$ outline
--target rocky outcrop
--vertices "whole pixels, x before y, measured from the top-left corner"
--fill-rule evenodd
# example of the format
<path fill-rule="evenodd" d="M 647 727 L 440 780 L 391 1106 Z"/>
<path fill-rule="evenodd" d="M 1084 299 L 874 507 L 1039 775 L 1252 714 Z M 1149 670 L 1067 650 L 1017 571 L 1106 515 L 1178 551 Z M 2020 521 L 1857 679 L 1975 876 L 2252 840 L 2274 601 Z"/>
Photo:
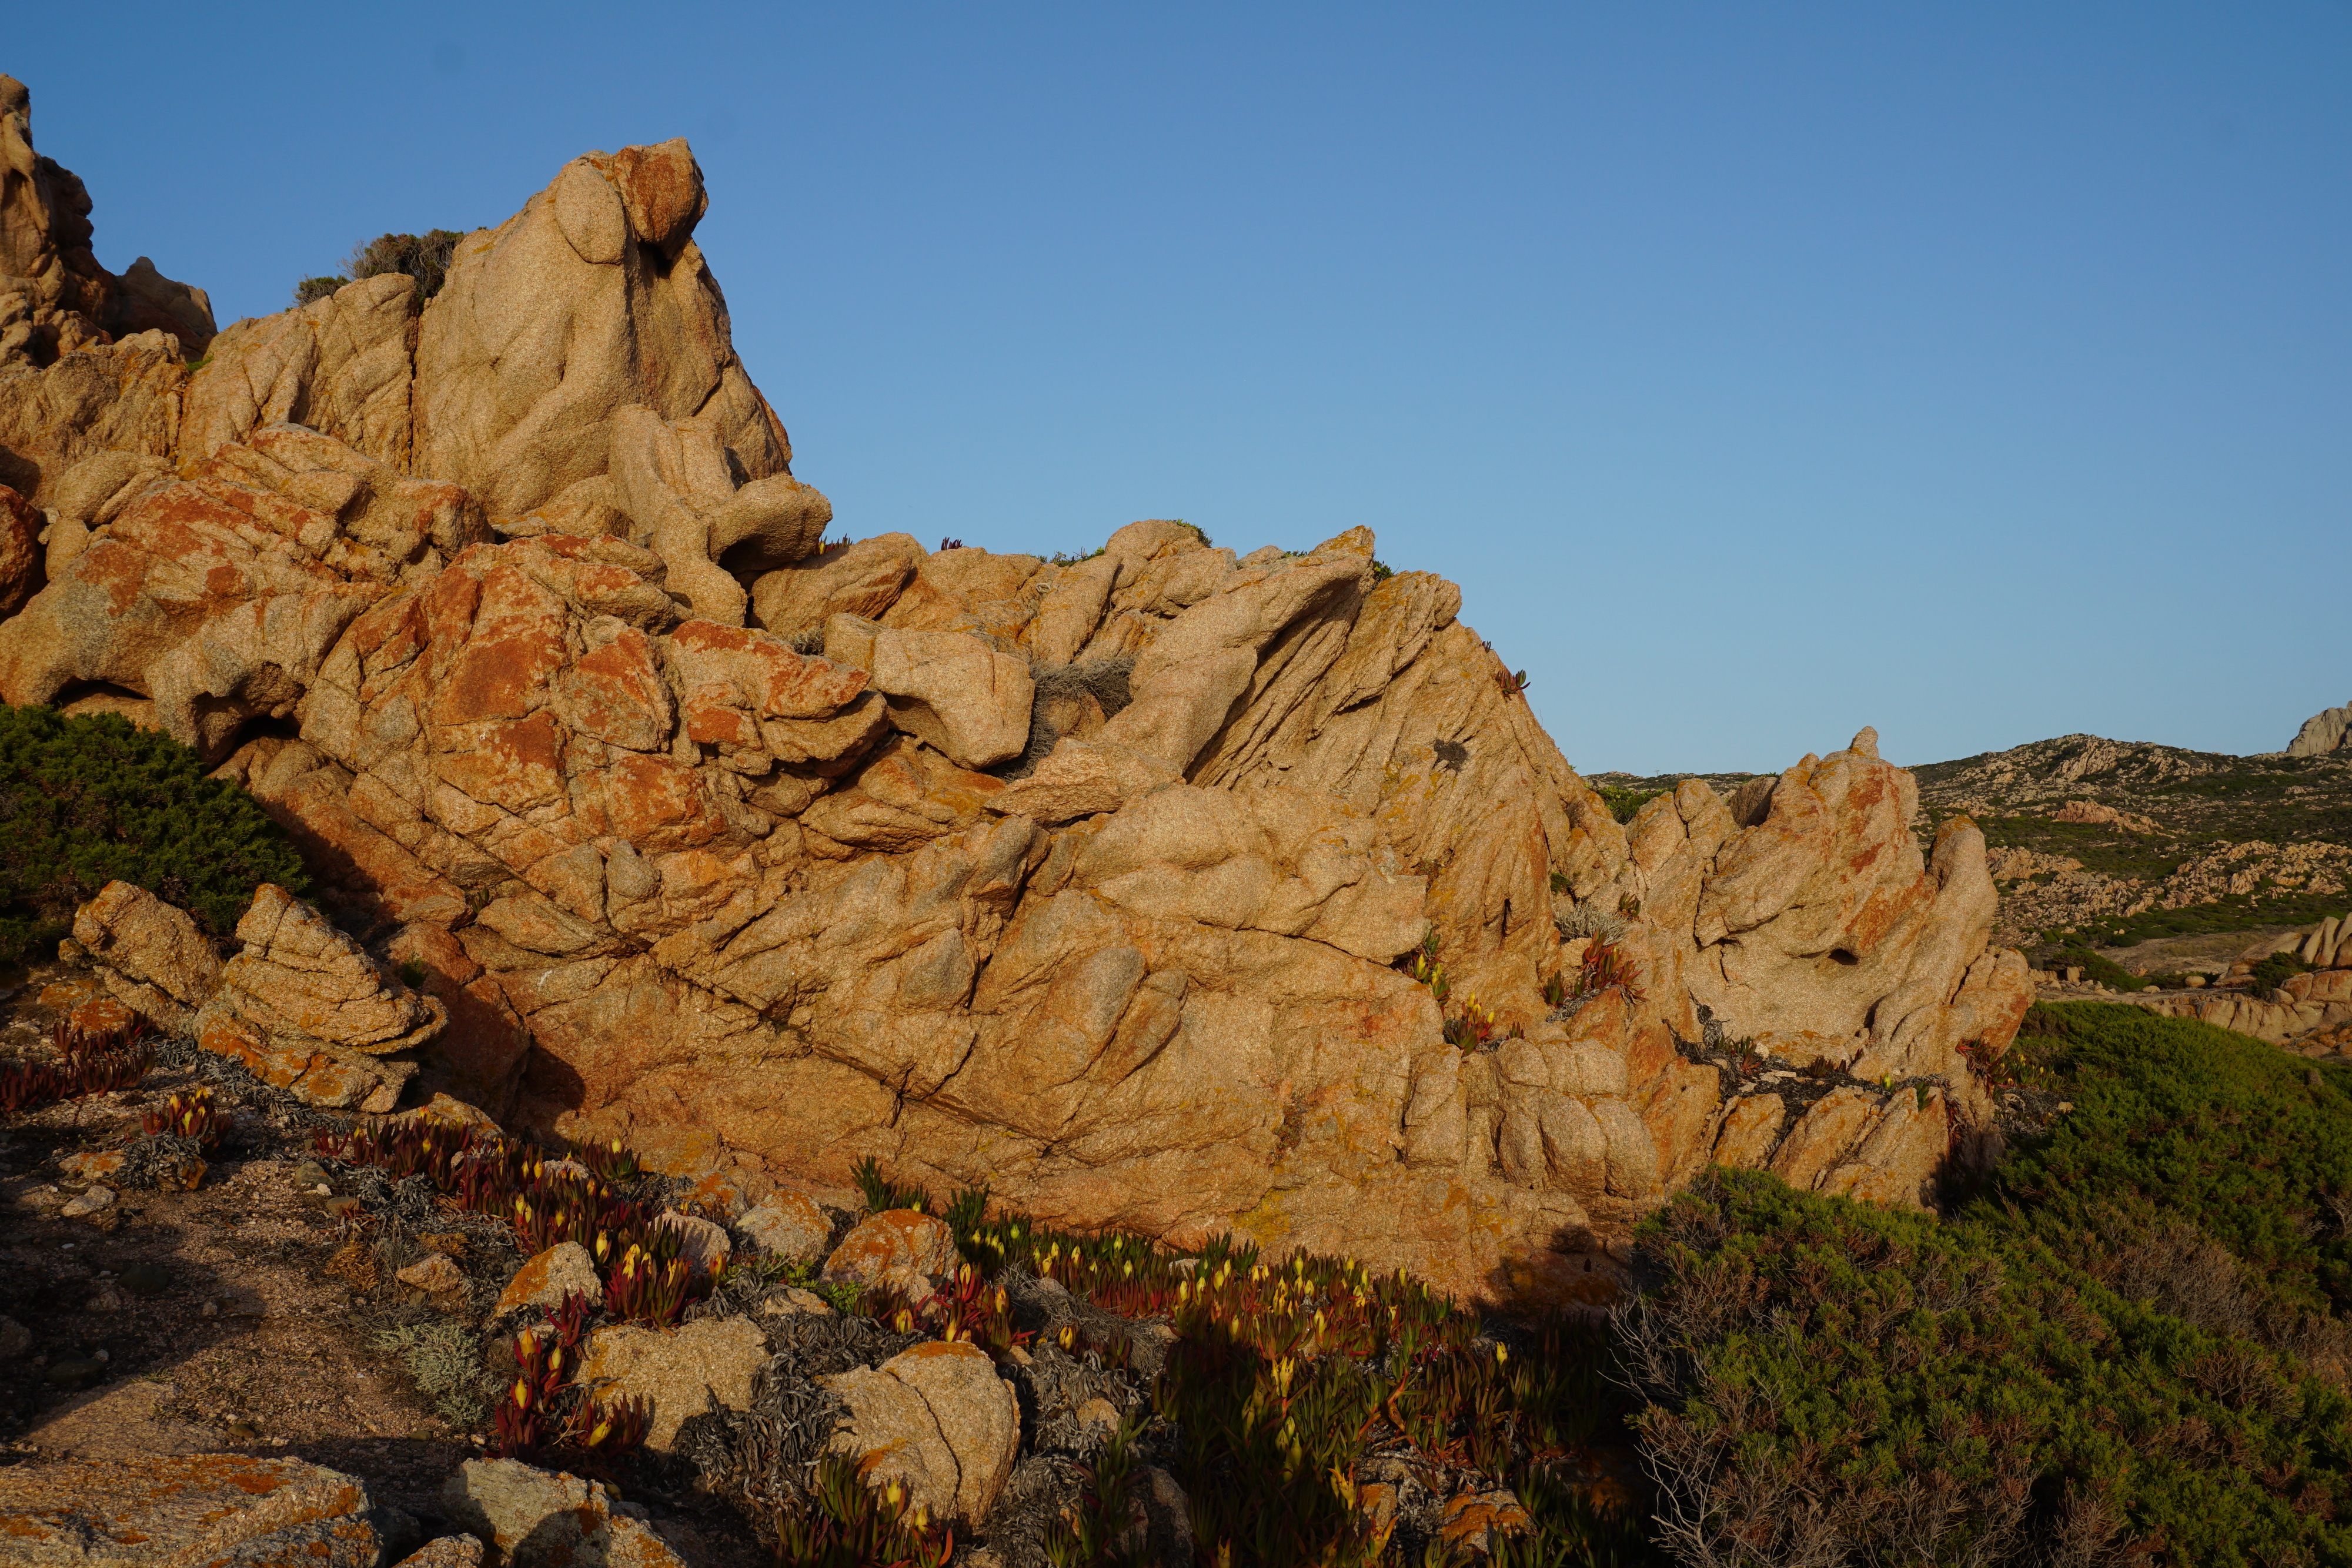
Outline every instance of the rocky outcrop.
<path fill-rule="evenodd" d="M 92 251 L 91 200 L 80 179 L 33 148 L 30 93 L 22 82 L 0 74 L 0 364 L 47 364 L 87 345 L 151 331 L 167 332 L 186 353 L 201 353 L 215 332 L 210 306 L 204 292 L 163 277 L 147 257 L 139 257 L 125 276 L 112 275 L 98 263 Z"/>
<path fill-rule="evenodd" d="M 402 444 L 394 291 L 345 292 L 217 346 L 171 437 L 188 462 L 167 476 L 148 444 L 63 474 L 82 519 L 28 607 L 0 626 L 0 695 L 23 702 L 106 693 L 216 758 L 295 833 L 335 915 L 446 1010 L 419 1083 L 566 1138 L 621 1138 L 671 1168 L 761 1196 L 777 1174 L 838 1188 L 865 1158 L 937 1192 L 977 1184 L 1050 1221 L 1196 1239 L 1220 1228 L 1408 1267 L 1458 1292 L 1582 1299 L 1663 1195 L 1719 1152 L 1822 1189 L 1916 1203 L 1955 1127 L 1988 1113 L 1969 1065 L 2004 1048 L 2030 996 L 2022 959 L 1987 942 L 1995 900 L 1980 834 L 1955 815 L 1922 854 L 1912 779 L 1877 757 L 1874 735 L 1721 797 L 1694 779 L 1621 825 L 1567 763 L 1440 577 L 1377 570 L 1361 528 L 1304 552 L 1220 550 L 1178 522 L 1133 523 L 1076 563 L 885 538 L 813 554 L 830 508 L 787 474 L 784 434 L 727 346 L 724 308 L 689 235 L 705 197 L 683 142 L 577 160 L 509 224 L 468 237 L 416 327 Z M 1704 1051 L 1726 1040 L 1878 1092 L 1731 1108 Z M 373 1040 L 423 1040 L 389 1018 Z"/>
<path fill-rule="evenodd" d="M 458 488 L 410 479 L 302 426 L 277 425 L 187 468 L 181 478 L 147 487 L 76 550 L 31 603 L 0 626 L 0 698 L 17 703 L 50 701 L 82 683 L 105 683 L 149 700 L 157 727 L 216 760 L 250 719 L 289 716 L 351 621 L 408 578 L 429 573 L 485 533 L 478 503 Z"/>
<path fill-rule="evenodd" d="M 2286 748 L 2286 756 L 2297 758 L 2315 756 L 2347 747 L 2347 741 L 2352 741 L 2352 703 L 2343 706 L 2325 710 L 2305 721 Z"/>
<path fill-rule="evenodd" d="M 312 908 L 273 884 L 263 884 L 235 931 L 243 949 L 224 964 L 187 915 L 131 883 L 112 882 L 77 913 L 74 928 L 104 985 L 124 1007 L 173 1031 L 192 1035 L 203 1048 L 237 1061 L 264 1080 L 315 1105 L 389 1113 L 418 1070 L 412 1054 L 446 1029 L 449 1012 L 437 998 L 416 993 Z"/>

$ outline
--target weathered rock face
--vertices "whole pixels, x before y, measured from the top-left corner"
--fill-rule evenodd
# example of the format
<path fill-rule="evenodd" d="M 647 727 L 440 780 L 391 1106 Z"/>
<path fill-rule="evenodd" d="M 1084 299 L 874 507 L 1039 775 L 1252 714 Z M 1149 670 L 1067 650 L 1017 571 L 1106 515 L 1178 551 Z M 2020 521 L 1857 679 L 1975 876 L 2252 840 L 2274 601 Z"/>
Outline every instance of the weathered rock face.
<path fill-rule="evenodd" d="M 2352 739 L 2352 703 L 2343 706 L 2326 710 L 2305 721 L 2287 747 L 2287 756 L 2297 758 L 2320 755 L 2347 747 L 2347 739 Z"/>
<path fill-rule="evenodd" d="M 783 434 L 727 349 L 723 310 L 688 235 L 704 201 L 689 156 L 676 143 L 576 162 L 509 225 L 468 239 L 409 357 L 407 466 L 458 486 L 402 475 L 391 359 L 325 347 L 346 300 L 218 349 L 188 402 L 206 450 L 173 478 L 137 442 L 65 474 L 83 530 L 0 637 L 0 695 L 44 701 L 105 683 L 240 778 L 297 836 L 341 918 L 396 963 L 419 965 L 449 1024 L 425 1049 L 422 1084 L 567 1137 L 620 1137 L 672 1167 L 764 1192 L 770 1171 L 838 1186 L 864 1157 L 939 1191 L 978 1183 L 1051 1220 L 1194 1239 L 1222 1228 L 1410 1267 L 1461 1292 L 1590 1295 L 1636 1221 L 1711 1156 L 1823 1190 L 1915 1202 L 1956 1127 L 1988 1110 L 1962 1054 L 2004 1049 L 2030 997 L 2023 960 L 1987 943 L 1995 898 L 1978 831 L 1954 817 L 1923 855 L 1911 778 L 1878 758 L 1873 733 L 1723 800 L 1693 780 L 1621 826 L 1545 735 L 1441 578 L 1374 571 L 1370 532 L 1238 558 L 1176 522 L 1137 522 L 1076 565 L 885 537 L 811 556 L 825 507 L 785 474 Z M 1724 1100 L 1698 1045 L 1727 1032 L 1791 1067 L 1827 1059 L 1842 1089 Z M 393 306 L 352 299 L 350 343 L 390 343 Z M 1553 1007 L 1591 959 L 1618 982 Z M 1444 1000 L 1401 961 L 1425 951 L 1451 981 Z M 250 423 L 303 412 L 341 433 Z"/>

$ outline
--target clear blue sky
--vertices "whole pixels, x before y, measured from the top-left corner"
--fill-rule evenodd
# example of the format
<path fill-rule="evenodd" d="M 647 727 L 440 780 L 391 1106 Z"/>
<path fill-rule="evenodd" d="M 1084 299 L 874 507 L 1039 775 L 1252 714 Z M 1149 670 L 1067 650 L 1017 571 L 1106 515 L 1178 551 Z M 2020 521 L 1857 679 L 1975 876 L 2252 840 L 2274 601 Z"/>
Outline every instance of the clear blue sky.
<path fill-rule="evenodd" d="M 1384 560 L 1455 578 L 1467 621 L 1532 678 L 1536 711 L 1581 768 L 1776 768 L 1874 723 L 1890 758 L 1924 763 L 2077 730 L 2233 752 L 2278 748 L 2308 713 L 2352 698 L 2352 6 L 2286 4 L 1376 5 L 186 6 L 29 7 L 7 27 L 0 66 L 32 87 L 37 144 L 89 181 L 100 258 L 120 270 L 139 254 L 210 291 L 222 320 L 281 308 L 290 286 L 379 231 L 499 223 L 580 151 L 688 135 L 713 198 L 698 235 L 732 305 L 737 345 L 848 531 L 904 530 L 1007 550 L 1086 549 L 1133 517 L 1182 516 L 1226 544 L 1307 546 L 1359 522 L 1378 529 Z"/>

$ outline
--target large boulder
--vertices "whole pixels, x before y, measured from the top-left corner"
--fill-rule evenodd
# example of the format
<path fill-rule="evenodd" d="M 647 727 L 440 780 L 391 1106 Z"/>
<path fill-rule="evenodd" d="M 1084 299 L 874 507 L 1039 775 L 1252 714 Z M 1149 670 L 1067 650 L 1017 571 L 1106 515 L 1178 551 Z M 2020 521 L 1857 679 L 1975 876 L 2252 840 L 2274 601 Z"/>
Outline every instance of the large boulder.
<path fill-rule="evenodd" d="M 389 1545 L 379 1533 L 367 1488 L 356 1478 L 301 1460 L 223 1453 L 138 1456 L 21 1464 L 0 1469 L 0 1540 L 7 1542 L 4 1560 L 19 1568 L 163 1568 L 175 1564 L 228 1563 L 239 1568 L 380 1568 Z"/>
<path fill-rule="evenodd" d="M 439 1500 L 442 1511 L 487 1547 L 482 1560 L 492 1568 L 686 1568 L 683 1562 L 644 1521 L 644 1509 L 617 1499 L 604 1484 L 562 1472 L 547 1472 L 515 1459 L 467 1460 L 445 1481 Z"/>
<path fill-rule="evenodd" d="M 554 500 L 569 487 L 612 472 L 616 413 L 634 406 L 660 422 L 698 421 L 748 482 L 787 473 L 791 450 L 782 426 L 746 374 L 729 340 L 724 301 L 690 235 L 707 204 L 700 171 L 684 140 L 575 159 L 513 219 L 461 241 L 443 289 L 425 316 L 417 345 L 415 448 L 418 470 L 467 485 L 499 514 L 519 515 Z"/>
<path fill-rule="evenodd" d="M 762 1333 L 748 1317 L 703 1319 L 673 1330 L 655 1330 L 629 1323 L 596 1329 L 579 1367 L 578 1380 L 602 1399 L 644 1398 L 652 1407 L 646 1446 L 658 1453 L 671 1450 L 682 1422 L 703 1412 L 713 1398 L 723 1408 L 740 1411 L 751 1408 L 753 1378 L 770 1356 Z"/>
<path fill-rule="evenodd" d="M 914 1346 L 873 1369 L 861 1368 L 821 1380 L 847 1406 L 847 1417 L 827 1446 L 852 1459 L 870 1485 L 897 1481 L 905 1487 L 910 1510 L 922 1509 L 933 1521 L 977 1522 L 985 1517 L 1010 1477 L 1021 1439 L 1021 1415 L 1016 1398 L 984 1352 L 968 1342 L 930 1342 Z"/>
<path fill-rule="evenodd" d="M 80 549 L 21 612 L 0 625 L 0 700 L 47 703 L 75 683 L 105 682 L 151 698 L 159 727 L 216 760 L 252 719 L 290 718 L 346 626 L 407 577 L 432 570 L 484 532 L 479 507 L 461 490 L 409 479 L 337 442 L 299 426 L 275 425 L 188 468 L 180 480 L 144 490 Z"/>
<path fill-rule="evenodd" d="M 72 929 L 110 991 L 127 1007 L 174 1033 L 186 1031 L 198 1010 L 218 988 L 224 964 L 188 913 L 131 883 L 112 881 L 76 913 Z"/>

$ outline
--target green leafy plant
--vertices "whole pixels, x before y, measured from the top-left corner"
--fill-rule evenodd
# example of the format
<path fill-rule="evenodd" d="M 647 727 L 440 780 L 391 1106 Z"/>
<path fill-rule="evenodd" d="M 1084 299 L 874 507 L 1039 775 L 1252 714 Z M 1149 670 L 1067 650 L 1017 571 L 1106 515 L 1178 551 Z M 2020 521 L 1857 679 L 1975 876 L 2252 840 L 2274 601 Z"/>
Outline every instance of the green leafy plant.
<path fill-rule="evenodd" d="M 189 911 L 207 936 L 225 942 L 262 882 L 276 883 L 300 897 L 311 893 L 311 883 L 289 839 L 249 794 L 233 782 L 210 779 L 194 751 L 161 734 L 136 729 L 117 714 L 69 718 L 47 707 L 0 706 L 0 961 L 18 960 L 65 936 L 75 910 L 111 880 L 131 882 Z"/>

